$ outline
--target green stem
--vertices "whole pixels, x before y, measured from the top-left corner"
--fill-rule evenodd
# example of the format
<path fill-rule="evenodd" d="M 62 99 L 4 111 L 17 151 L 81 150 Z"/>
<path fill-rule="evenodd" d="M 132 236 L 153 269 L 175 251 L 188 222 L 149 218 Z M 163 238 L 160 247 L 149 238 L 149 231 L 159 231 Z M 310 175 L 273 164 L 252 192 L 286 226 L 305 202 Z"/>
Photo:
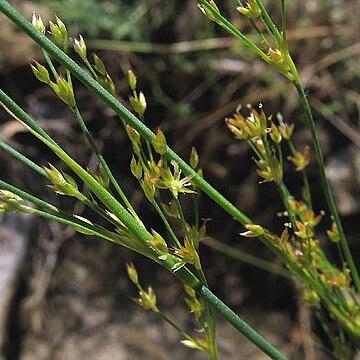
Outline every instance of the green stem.
<path fill-rule="evenodd" d="M 247 141 L 247 142 L 251 148 L 251 149 L 255 154 L 259 160 L 264 160 L 264 158 L 263 154 L 259 151 L 254 142 L 253 139 L 249 138 Z"/>
<path fill-rule="evenodd" d="M 38 165 L 24 155 L 13 148 L 11 146 L 0 140 L 0 148 L 6 151 L 16 159 L 23 163 L 23 164 L 39 174 L 47 179 L 49 179 L 46 173 L 43 168 Z M 114 225 L 118 227 L 118 223 L 107 214 L 97 203 L 90 200 L 87 198 L 81 201 L 87 206 L 95 211 L 105 219 Z"/>
<path fill-rule="evenodd" d="M 186 339 L 194 342 L 197 343 L 197 341 L 193 338 L 190 336 L 178 326 L 169 318 L 160 310 L 159 311 L 155 313 L 157 314 L 164 320 L 168 323 L 178 332 Z"/>
<path fill-rule="evenodd" d="M 304 194 L 303 194 L 305 202 L 309 208 L 310 209 L 312 210 L 313 208 L 312 196 L 311 191 L 310 185 L 309 183 L 306 169 L 303 169 L 302 172 L 304 187 Z"/>
<path fill-rule="evenodd" d="M 268 41 L 253 19 L 248 17 L 248 19 L 251 24 L 255 29 L 257 31 L 258 35 L 260 38 L 262 42 L 266 47 L 270 47 L 270 45 Z M 237 0 L 238 5 L 242 7 L 245 7 L 241 0 Z"/>
<path fill-rule="evenodd" d="M 28 127 L 30 132 L 46 145 L 63 161 L 69 166 L 69 168 L 81 178 L 108 209 L 116 215 L 130 231 L 143 245 L 148 246 L 147 243 L 153 239 L 153 235 L 121 205 L 108 191 L 99 184 L 97 180 L 93 177 L 65 152 L 46 132 L 38 126 L 34 120 L 9 97 L 0 89 L 0 101 L 14 114 L 17 119 Z M 174 273 L 179 279 L 193 287 L 200 283 L 193 273 L 189 271 L 185 266 Z M 158 257 L 164 255 L 148 248 L 147 256 L 155 260 L 160 264 L 171 270 L 176 263 L 176 259 L 170 256 L 165 261 Z M 3 0 L 0 0 L 0 9 L 1 9 Z"/>
<path fill-rule="evenodd" d="M 307 205 L 311 210 L 313 209 L 312 200 L 311 191 L 309 183 L 307 174 L 306 169 L 304 169 L 300 172 L 302 172 L 304 187 L 305 194 L 304 199 Z M 296 156 L 296 150 L 294 145 L 292 141 L 291 140 L 287 140 L 290 151 L 293 156 Z"/>
<path fill-rule="evenodd" d="M 281 183 L 277 184 L 278 189 L 280 194 L 280 196 L 288 214 L 292 227 L 293 231 L 295 231 L 297 230 L 296 223 L 296 217 L 291 208 L 288 200 L 291 195 L 289 191 L 283 181 Z"/>
<path fill-rule="evenodd" d="M 282 32 L 284 49 L 287 53 L 288 50 L 287 33 L 287 28 L 286 9 L 286 0 L 281 0 L 281 5 L 282 23 Z"/>
<path fill-rule="evenodd" d="M 266 10 L 262 3 L 262 0 L 256 0 L 257 5 L 258 5 L 261 10 L 261 16 L 266 24 L 268 28 L 270 33 L 273 37 L 278 46 L 280 46 L 281 42 L 281 36 L 276 26 L 272 20 L 270 16 Z"/>
<path fill-rule="evenodd" d="M 248 47 L 252 50 L 256 52 L 260 57 L 266 61 L 270 60 L 268 56 L 252 41 L 246 36 L 242 33 L 231 23 L 218 12 L 205 0 L 198 0 L 198 3 L 211 13 L 218 22 L 220 26 L 224 28 L 228 32 L 240 40 Z"/>
<path fill-rule="evenodd" d="M 126 206 L 130 213 L 136 218 L 139 218 L 135 211 L 128 199 L 116 180 L 111 171 L 95 142 L 88 129 L 86 125 L 78 108 L 77 107 L 74 109 L 72 109 L 82 131 L 85 135 L 91 147 L 95 153 L 97 157 L 105 172 L 109 178 L 111 183 L 114 187 Z"/>
<path fill-rule="evenodd" d="M 150 141 L 155 138 L 155 134 L 130 112 L 130 111 L 93 79 L 78 65 L 71 59 L 60 49 L 42 34 L 33 27 L 29 22 L 4 0 L 0 0 L 0 10 L 20 27 L 42 47 L 43 47 L 59 62 L 69 69 L 75 77 L 100 98 L 110 107 L 126 122 L 133 127 L 146 139 Z M 186 176 L 193 176 L 192 180 L 197 186 L 220 206 L 238 221 L 243 224 L 249 224 L 253 222 L 247 216 L 242 213 L 230 202 L 201 177 L 184 161 L 173 151 L 168 147 L 166 154 L 167 158 L 176 161 Z M 53 141 L 41 128 L 37 126 L 39 133 L 46 134 L 48 140 Z"/>
<path fill-rule="evenodd" d="M 98 76 L 96 72 L 91 64 L 87 58 L 83 60 L 84 62 L 84 63 L 89 70 L 92 76 L 96 81 L 98 80 Z"/>
<path fill-rule="evenodd" d="M 41 49 L 44 57 L 55 79 L 56 80 L 57 80 L 59 76 L 57 71 L 54 66 L 50 58 L 50 57 L 47 52 L 43 49 Z"/>
<path fill-rule="evenodd" d="M 243 251 L 239 249 L 219 241 L 212 238 L 208 238 L 201 243 L 212 248 L 244 263 L 249 264 L 260 269 L 276 275 L 290 279 L 292 277 L 288 270 L 280 266 Z"/>
<path fill-rule="evenodd" d="M 174 199 L 177 211 L 179 215 L 179 219 L 184 233 L 186 237 L 190 240 L 191 240 L 189 236 L 189 231 L 185 218 L 182 208 L 177 196 L 174 196 Z"/>
<path fill-rule="evenodd" d="M 239 331 L 252 342 L 254 343 L 265 353 L 272 359 L 277 360 L 285 360 L 288 358 L 273 346 L 243 320 L 233 311 L 224 303 L 218 298 L 206 287 L 202 286 L 197 290 L 205 300 L 211 304 L 223 317 L 227 320 Z"/>
<path fill-rule="evenodd" d="M 0 140 L 0 149 L 4 150 L 10 154 L 12 156 L 24 164 L 28 167 L 36 172 L 42 176 L 47 177 L 47 175 L 43 168 L 38 165 L 21 153 L 16 150 L 12 147 L 6 143 L 4 141 Z"/>
<path fill-rule="evenodd" d="M 23 199 L 30 202 L 35 205 L 41 208 L 45 209 L 50 212 L 47 212 L 33 208 L 27 212 L 37 215 L 66 225 L 71 226 L 77 230 L 87 234 L 90 234 L 114 242 L 119 243 L 126 246 L 124 243 L 118 240 L 114 239 L 120 237 L 116 234 L 112 233 L 96 225 L 83 221 L 78 218 L 63 211 L 51 204 L 28 193 L 0 179 L 0 188 L 11 192 L 19 196 Z"/>
<path fill-rule="evenodd" d="M 310 106 L 303 88 L 299 83 L 294 83 L 300 99 L 301 105 L 303 106 L 315 149 L 318 163 L 322 186 L 329 209 L 337 226 L 340 237 L 340 244 L 351 273 L 357 291 L 360 292 L 360 278 L 355 264 L 347 241 L 345 235 L 339 214 L 338 213 L 334 198 L 332 194 L 329 182 L 326 175 L 324 160 L 315 124 Z"/>
<path fill-rule="evenodd" d="M 156 200 L 155 200 L 151 202 L 152 205 L 158 213 L 164 224 L 172 240 L 174 246 L 175 245 L 179 246 L 181 245 L 169 222 L 160 206 L 158 204 Z"/>

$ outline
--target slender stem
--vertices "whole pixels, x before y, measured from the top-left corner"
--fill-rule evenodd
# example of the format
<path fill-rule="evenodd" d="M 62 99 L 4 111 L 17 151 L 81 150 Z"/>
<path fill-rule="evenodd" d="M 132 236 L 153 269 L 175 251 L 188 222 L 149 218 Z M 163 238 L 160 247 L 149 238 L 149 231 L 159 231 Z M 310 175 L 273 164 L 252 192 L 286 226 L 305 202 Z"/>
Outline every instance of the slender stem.
<path fill-rule="evenodd" d="M 303 169 L 302 172 L 303 179 L 304 185 L 304 192 L 303 196 L 306 203 L 310 210 L 311 209 L 312 211 L 313 207 L 312 197 L 310 185 L 309 183 L 306 169 Z"/>
<path fill-rule="evenodd" d="M 84 221 L 74 216 L 63 211 L 51 204 L 28 193 L 0 179 L 0 188 L 7 190 L 19 196 L 23 199 L 26 200 L 39 207 L 45 209 L 50 212 L 46 212 L 33 208 L 28 211 L 29 213 L 41 216 L 61 223 L 73 227 L 79 231 L 89 234 L 93 235 L 98 236 L 107 240 L 111 237 L 111 241 L 123 244 L 122 242 L 116 241 L 114 240 L 114 236 L 118 238 L 118 235 L 110 232 L 98 226 Z"/>
<path fill-rule="evenodd" d="M 242 33 L 231 23 L 219 13 L 205 0 L 198 0 L 199 4 L 202 6 L 214 16 L 214 18 L 218 20 L 219 25 L 231 34 L 242 41 L 245 45 L 254 51 L 262 58 L 266 61 L 269 61 L 269 57 L 255 44 L 246 36 Z"/>
<path fill-rule="evenodd" d="M 292 277 L 288 270 L 276 264 L 262 259 L 258 257 L 251 254 L 245 252 L 235 247 L 226 244 L 220 241 L 216 240 L 212 238 L 208 238 L 201 243 L 212 248 L 244 263 L 249 264 L 260 269 L 276 275 L 287 278 L 292 278 Z"/>
<path fill-rule="evenodd" d="M 122 119 L 133 127 L 146 139 L 151 141 L 156 135 L 138 119 L 115 98 L 93 79 L 79 66 L 60 49 L 36 29 L 5 0 L 0 0 L 0 10 L 8 17 L 20 27 L 42 47 L 74 74 L 80 81 L 113 109 L 119 116 Z M 167 148 L 166 156 L 170 159 L 176 161 L 184 173 L 189 176 L 193 176 L 192 180 L 199 188 L 235 219 L 242 224 L 250 224 L 253 222 L 249 218 L 240 211 L 229 201 L 201 177 L 173 151 L 169 148 Z M 360 280 L 350 254 L 350 250 L 345 251 L 357 289 L 360 290 Z M 306 115 L 312 119 L 311 111 L 304 93 L 297 76 L 295 76 L 294 83 L 300 93 L 304 106 L 308 108 Z M 35 123 L 34 125 L 39 133 L 43 135 L 50 142 L 55 143 L 53 139 L 51 138 Z M 275 247 L 270 246 L 280 257 L 281 253 Z M 342 248 L 347 249 L 347 242 L 342 241 Z M 341 224 L 338 229 L 343 233 Z M 0 95 L 7 95 L 0 90 Z M 28 116 L 24 111 L 23 116 Z M 316 131 L 314 125 L 312 131 Z M 337 224 L 340 223 L 337 216 Z"/>
<path fill-rule="evenodd" d="M 92 235 L 112 242 L 120 244 L 126 246 L 121 242 L 118 241 L 114 238 L 120 238 L 117 234 L 112 234 L 116 236 L 110 236 L 110 232 L 98 226 L 87 224 L 89 223 L 79 220 L 77 222 L 75 217 L 68 217 L 51 214 L 41 210 L 33 209 L 31 213 L 38 216 L 45 218 L 49 220 L 58 222 L 58 223 L 73 227 L 76 230 L 87 235 Z"/>
<path fill-rule="evenodd" d="M 288 358 L 278 350 L 244 321 L 232 310 L 224 303 L 218 298 L 205 286 L 201 286 L 197 291 L 199 292 L 204 299 L 208 302 L 225 318 L 239 331 L 258 347 L 272 359 L 279 360 L 285 360 Z"/>
<path fill-rule="evenodd" d="M 155 200 L 151 202 L 152 205 L 158 213 L 162 220 L 172 240 L 174 246 L 175 245 L 179 246 L 181 245 L 169 222 L 161 207 L 158 204 L 156 200 Z"/>
<path fill-rule="evenodd" d="M 33 119 L 8 96 L 0 89 L 0 100 L 15 116 L 19 121 L 27 126 L 30 132 L 45 144 L 63 161 L 69 166 L 69 168 L 83 180 L 106 207 L 117 216 L 142 245 L 148 246 L 147 243 L 153 239 L 152 234 L 119 203 L 105 188 L 73 159 L 41 128 L 36 123 Z M 163 254 L 151 249 L 148 247 L 147 257 L 148 256 L 167 268 L 171 270 L 176 263 L 176 258 L 169 256 L 165 259 L 160 258 Z M 194 274 L 185 267 L 181 268 L 174 273 L 181 281 L 193 287 L 200 283 Z M 3 4 L 3 0 L 0 0 L 0 10 Z"/>
<path fill-rule="evenodd" d="M 190 336 L 178 326 L 169 318 L 160 310 L 159 311 L 155 313 L 157 314 L 164 320 L 168 323 L 178 332 L 186 339 L 193 341 L 196 343 L 198 342 L 193 338 Z"/>
<path fill-rule="evenodd" d="M 71 59 L 60 49 L 42 34 L 33 27 L 29 22 L 4 0 L 0 0 L 0 10 L 26 32 L 32 38 L 40 45 L 46 49 L 53 57 L 71 71 L 74 76 L 88 88 L 92 91 L 117 113 L 119 117 L 133 127 L 146 139 L 150 141 L 155 138 L 155 134 L 137 118 L 130 111 L 93 79 L 78 65 Z M 192 176 L 192 182 L 196 184 L 199 188 L 222 207 L 226 211 L 238 221 L 243 224 L 249 224 L 253 222 L 201 177 L 184 161 L 173 151 L 167 147 L 166 157 L 177 162 L 184 173 L 188 176 Z M 41 128 L 37 126 L 38 131 L 42 134 L 46 134 L 48 140 L 53 141 Z"/>
<path fill-rule="evenodd" d="M 265 159 L 264 158 L 263 154 L 259 151 L 254 142 L 251 138 L 250 138 L 247 142 L 251 148 L 251 149 L 255 154 L 259 160 Z"/>
<path fill-rule="evenodd" d="M 98 80 L 98 76 L 96 72 L 91 64 L 87 58 L 83 60 L 85 65 L 86 65 L 90 72 L 92 76 L 95 80 Z"/>
<path fill-rule="evenodd" d="M 77 120 L 82 131 L 85 135 L 88 141 L 96 155 L 105 172 L 109 178 L 111 183 L 114 187 L 120 196 L 124 203 L 127 208 L 134 217 L 139 218 L 135 211 L 133 207 L 127 198 L 125 194 L 116 180 L 103 156 L 100 151 L 96 144 L 87 127 L 77 106 L 73 111 L 73 112 Z"/>
<path fill-rule="evenodd" d="M 177 197 L 174 196 L 174 199 L 177 211 L 179 215 L 179 219 L 182 226 L 182 228 L 186 237 L 190 240 L 189 235 L 189 231 L 184 214 L 181 206 L 180 202 Z"/>
<path fill-rule="evenodd" d="M 289 197 L 291 197 L 291 195 L 289 191 L 283 181 L 281 183 L 277 184 L 278 189 L 280 194 L 280 196 L 288 214 L 293 230 L 295 231 L 297 230 L 296 223 L 296 217 L 291 208 L 289 204 Z"/>
<path fill-rule="evenodd" d="M 304 169 L 300 172 L 302 172 L 304 187 L 305 194 L 304 195 L 304 199 L 307 205 L 311 210 L 313 209 L 312 200 L 311 190 L 307 174 L 306 169 Z M 291 140 L 287 140 L 290 151 L 293 156 L 296 156 L 296 150 L 294 145 L 292 141 Z"/>
<path fill-rule="evenodd" d="M 255 0 L 257 4 L 261 10 L 261 15 L 267 25 L 270 30 L 270 34 L 274 37 L 274 39 L 279 47 L 280 44 L 281 42 L 281 37 L 279 32 L 276 26 L 272 20 L 270 16 L 263 5 L 261 0 Z"/>
<path fill-rule="evenodd" d="M 21 153 L 16 150 L 12 147 L 6 143 L 4 141 L 0 140 L 0 147 L 1 149 L 6 151 L 7 152 L 15 158 L 39 174 L 45 177 L 47 177 L 47 175 L 43 168 L 38 165 L 34 162 Z"/>
<path fill-rule="evenodd" d="M 287 33 L 287 28 L 286 9 L 286 0 L 281 0 L 281 5 L 282 23 L 282 29 L 283 43 L 285 52 L 289 51 L 288 50 Z"/>
<path fill-rule="evenodd" d="M 31 169 L 47 179 L 50 179 L 44 169 L 35 163 L 24 155 L 13 148 L 11 146 L 0 140 L 0 148 L 6 151 L 10 154 L 15 158 Z M 105 219 L 114 225 L 118 227 L 118 223 L 107 214 L 97 203 L 90 200 L 87 198 L 81 201 L 87 206 L 95 211 Z"/>
<path fill-rule="evenodd" d="M 303 88 L 299 83 L 294 83 L 296 88 L 302 105 L 304 109 L 307 122 L 309 127 L 316 153 L 317 157 L 321 181 L 326 200 L 334 220 L 337 226 L 340 237 L 340 243 L 346 260 L 350 269 L 355 286 L 358 292 L 360 292 L 360 278 L 349 247 L 337 209 L 335 202 L 327 176 L 326 177 L 325 165 L 319 139 L 317 133 L 315 124 L 310 106 Z"/>
<path fill-rule="evenodd" d="M 270 47 L 270 45 L 268 41 L 253 19 L 248 17 L 248 19 L 252 26 L 254 27 L 258 34 L 262 42 L 265 46 Z M 245 7 L 241 0 L 237 0 L 238 5 L 242 7 Z"/>
<path fill-rule="evenodd" d="M 44 49 L 41 49 L 44 57 L 56 81 L 58 79 L 59 75 L 53 64 L 49 55 Z"/>

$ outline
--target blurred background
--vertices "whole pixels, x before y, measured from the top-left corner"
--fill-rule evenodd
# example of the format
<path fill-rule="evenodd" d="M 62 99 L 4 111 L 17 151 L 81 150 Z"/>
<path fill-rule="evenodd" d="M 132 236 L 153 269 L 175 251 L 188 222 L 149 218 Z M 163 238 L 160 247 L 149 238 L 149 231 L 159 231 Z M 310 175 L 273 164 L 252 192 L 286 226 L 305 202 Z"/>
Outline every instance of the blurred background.
<path fill-rule="evenodd" d="M 58 16 L 66 23 L 70 36 L 83 35 L 90 51 L 96 51 L 104 61 L 116 85 L 118 97 L 127 105 L 128 99 L 127 71 L 132 68 L 138 77 L 138 88 L 145 93 L 148 105 L 145 122 L 155 131 L 160 126 L 174 150 L 187 160 L 192 146 L 196 146 L 205 178 L 256 222 L 278 232 L 282 229 L 284 220 L 276 215 L 283 210 L 273 184 L 259 183 L 247 144 L 234 140 L 225 125 L 224 118 L 231 115 L 239 105 L 262 103 L 267 115 L 281 113 L 285 120 L 295 124 L 295 142 L 301 149 L 311 142 L 294 89 L 287 81 L 200 13 L 194 0 L 40 0 L 36 1 L 11 1 L 29 20 L 34 10 L 46 21 Z M 181 337 L 152 313 L 145 312 L 131 300 L 137 295 L 125 272 L 125 263 L 133 260 L 139 271 L 141 282 L 154 288 L 163 311 L 190 332 L 196 326 L 184 303 L 182 286 L 172 275 L 149 261 L 118 246 L 78 234 L 57 224 L 17 216 L 3 216 L 0 226 L 0 246 L 1 276 L 5 291 L 1 291 L 0 330 L 4 359 L 169 359 L 205 359 L 204 355 L 184 348 L 180 343 Z M 360 117 L 360 9 L 356 0 L 306 0 L 288 3 L 288 38 L 314 113 L 335 194 L 353 252 L 358 255 L 360 246 L 355 237 L 359 232 L 360 135 L 359 131 Z M 242 260 L 232 258 L 210 247 L 211 241 L 203 245 L 202 258 L 211 289 L 292 359 L 326 359 L 325 355 L 312 345 L 310 331 L 321 337 L 315 320 L 296 296 L 296 284 L 290 280 L 255 266 L 255 261 L 246 262 L 241 256 L 244 252 L 277 265 L 282 265 L 258 240 L 241 238 L 242 227 L 202 195 L 201 216 L 207 220 L 208 236 L 238 250 Z M 74 156 L 90 167 L 96 167 L 96 159 L 82 140 L 82 135 L 66 106 L 35 79 L 28 64 L 33 58 L 41 62 L 41 53 L 31 40 L 1 15 L 0 20 L 0 85 Z M 162 229 L 160 220 L 144 198 L 140 189 L 130 172 L 131 146 L 115 114 L 83 87 L 76 83 L 76 95 L 84 117 L 117 178 L 149 228 Z M 57 196 L 20 164 L 0 152 L 0 169 L 2 178 L 71 211 L 88 216 L 82 207 Z M 56 157 L 1 111 L 0 137 L 42 165 L 57 164 Z M 223 359 L 266 359 L 264 355 L 219 318 L 219 350 Z M 235 1 L 225 0 L 217 5 L 244 33 L 253 33 L 248 23 L 235 9 Z M 312 163 L 309 170 L 316 210 L 327 210 L 319 184 L 316 164 Z M 289 167 L 285 180 L 291 190 L 300 195 L 300 177 Z M 325 238 L 319 238 L 328 256 L 337 262 L 335 249 Z M 277 22 L 281 18 L 278 2 L 265 1 Z M 330 222 L 323 219 L 322 228 L 326 229 Z M 184 209 L 192 210 L 185 200 Z"/>

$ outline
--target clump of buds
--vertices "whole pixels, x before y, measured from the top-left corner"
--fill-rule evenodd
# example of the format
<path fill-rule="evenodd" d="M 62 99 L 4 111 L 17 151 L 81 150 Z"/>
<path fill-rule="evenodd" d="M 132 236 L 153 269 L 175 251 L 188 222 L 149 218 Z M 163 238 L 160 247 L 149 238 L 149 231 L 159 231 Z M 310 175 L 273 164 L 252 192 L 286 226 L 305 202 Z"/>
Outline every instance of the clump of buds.
<path fill-rule="evenodd" d="M 265 159 L 255 160 L 255 162 L 258 168 L 257 170 L 257 174 L 265 180 L 262 181 L 269 182 L 273 181 L 277 184 L 280 184 L 282 182 L 283 174 L 283 169 L 281 164 L 278 160 L 275 154 L 271 154 L 270 158 Z"/>
<path fill-rule="evenodd" d="M 239 113 L 234 114 L 232 118 L 225 119 L 226 122 L 229 129 L 237 138 L 245 140 L 261 138 L 261 136 L 269 132 L 271 130 L 267 126 L 267 118 L 263 110 L 260 111 L 260 113 L 256 110 L 250 107 L 250 114 L 246 117 Z"/>
<path fill-rule="evenodd" d="M 197 298 L 195 290 L 189 286 L 185 284 L 184 286 L 183 284 L 185 292 L 188 296 L 185 300 L 186 303 L 190 310 L 195 316 L 198 319 L 201 315 L 204 308 L 202 302 Z"/>
<path fill-rule="evenodd" d="M 299 201 L 295 200 L 292 196 L 288 200 L 289 205 L 292 212 L 298 217 L 301 222 L 312 229 L 319 224 L 322 218 L 322 214 L 315 215 L 314 211 L 311 209 L 309 207 L 304 201 Z"/>

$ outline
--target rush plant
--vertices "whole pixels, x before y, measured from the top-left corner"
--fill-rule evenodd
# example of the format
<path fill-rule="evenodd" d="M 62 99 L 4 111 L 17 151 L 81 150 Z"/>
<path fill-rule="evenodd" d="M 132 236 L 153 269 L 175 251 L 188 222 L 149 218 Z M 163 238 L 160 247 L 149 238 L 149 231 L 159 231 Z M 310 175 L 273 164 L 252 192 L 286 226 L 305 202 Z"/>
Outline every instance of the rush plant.
<path fill-rule="evenodd" d="M 319 244 L 316 227 L 324 214 L 315 214 L 306 169 L 309 162 L 310 148 L 296 149 L 292 141 L 294 126 L 283 119 L 267 116 L 264 109 L 248 108 L 245 114 L 239 111 L 225 121 L 236 138 L 247 142 L 253 151 L 258 174 L 265 181 L 275 183 L 288 220 L 282 234 L 275 234 L 252 221 L 206 181 L 199 166 L 199 156 L 193 147 L 188 164 L 168 146 L 166 138 L 161 129 L 154 133 L 145 125 L 146 97 L 137 87 L 137 76 L 129 70 L 128 81 L 131 93 L 129 101 L 136 116 L 116 99 L 116 89 L 103 61 L 95 54 L 90 61 L 84 38 L 70 39 L 65 24 L 58 18 L 49 24 L 50 40 L 46 35 L 46 27 L 35 13 L 31 22 L 25 19 L 6 0 L 0 0 L 0 10 L 36 41 L 44 53 L 45 65 L 35 62 L 30 65 L 37 79 L 47 85 L 70 109 L 98 159 L 99 167 L 98 172 L 90 172 L 75 160 L 17 104 L 1 89 L 0 102 L 10 115 L 50 149 L 63 162 L 64 172 L 52 165 L 42 168 L 6 143 L 0 141 L 0 147 L 51 183 L 51 188 L 59 194 L 75 198 L 108 222 L 107 228 L 85 218 L 67 212 L 0 179 L 0 197 L 1 211 L 21 212 L 33 214 L 74 227 L 77 231 L 122 245 L 151 259 L 170 271 L 184 284 L 187 304 L 202 329 L 201 338 L 194 337 L 182 330 L 161 311 L 152 288 L 144 289 L 140 283 L 137 271 L 133 263 L 127 266 L 128 275 L 139 291 L 139 302 L 145 309 L 153 311 L 172 325 L 183 337 L 183 345 L 206 352 L 213 359 L 218 359 L 216 340 L 216 313 L 219 313 L 272 359 L 286 359 L 284 355 L 270 344 L 210 291 L 202 266 L 200 246 L 206 232 L 206 225 L 200 223 L 197 204 L 197 194 L 203 192 L 245 228 L 243 236 L 257 238 L 277 255 L 300 285 L 300 295 L 312 308 L 319 319 L 329 340 L 331 353 L 338 359 L 348 359 L 360 342 L 360 308 L 357 298 L 360 288 L 360 279 L 346 239 L 325 172 L 324 162 L 311 110 L 296 67 L 291 57 L 287 42 L 285 0 L 280 1 L 282 18 L 281 27 L 276 26 L 261 0 L 236 1 L 234 5 L 240 16 L 247 18 L 257 31 L 259 41 L 255 42 L 240 31 L 222 15 L 214 1 L 198 0 L 199 7 L 203 13 L 257 54 L 270 66 L 287 78 L 296 88 L 312 138 L 324 191 L 333 224 L 327 233 L 330 240 L 338 245 L 342 265 L 339 269 L 327 259 Z M 147 198 L 165 225 L 166 234 L 146 228 L 99 150 L 82 117 L 72 83 L 73 76 L 116 112 L 132 144 L 133 152 L 130 168 Z M 303 197 L 297 200 L 290 192 L 283 178 L 284 163 L 288 159 L 302 175 L 304 183 Z M 194 199 L 194 224 L 188 223 L 180 202 L 185 195 Z M 68 56 L 70 46 L 78 54 L 82 67 Z M 89 195 L 80 191 L 78 185 L 79 180 L 90 189 Z M 284 147 L 288 149 L 290 154 L 286 159 Z M 174 219 L 180 225 L 175 227 L 170 219 Z M 66 71 L 59 71 L 61 65 Z"/>

